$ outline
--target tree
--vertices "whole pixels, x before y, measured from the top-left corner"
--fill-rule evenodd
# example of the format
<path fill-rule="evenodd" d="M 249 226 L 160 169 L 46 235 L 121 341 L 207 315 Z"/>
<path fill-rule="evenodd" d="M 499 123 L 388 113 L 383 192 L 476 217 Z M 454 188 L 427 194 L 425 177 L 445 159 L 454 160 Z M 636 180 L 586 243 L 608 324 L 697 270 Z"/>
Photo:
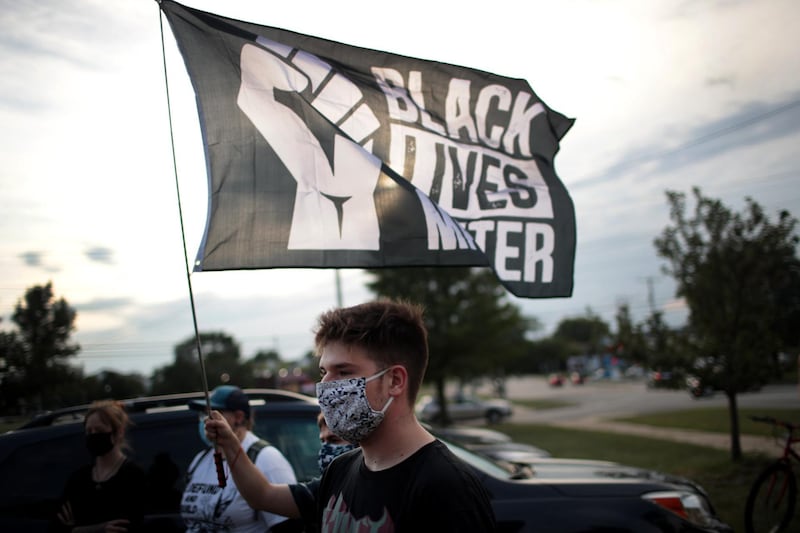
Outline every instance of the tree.
<path fill-rule="evenodd" d="M 527 352 L 518 354 L 507 362 L 506 367 L 507 372 L 511 374 L 532 374 L 554 372 L 565 368 L 567 359 L 570 354 L 571 345 L 562 339 L 551 336 L 528 342 Z"/>
<path fill-rule="evenodd" d="M 240 349 L 238 343 L 230 336 L 222 332 L 200 332 L 199 337 L 209 389 L 228 383 L 244 388 L 253 386 L 255 382 L 251 363 L 241 363 L 240 358 Z M 152 389 L 154 394 L 197 391 L 202 388 L 201 368 L 197 351 L 197 339 L 191 336 L 174 347 L 175 359 L 173 363 L 157 369 L 153 374 Z"/>
<path fill-rule="evenodd" d="M 527 333 L 539 327 L 537 321 L 523 317 L 517 307 L 507 301 L 506 292 L 489 269 L 461 267 L 411 267 L 407 268 L 372 269 L 373 280 L 368 283 L 368 288 L 379 296 L 411 301 L 424 305 L 426 325 L 428 329 L 430 357 L 425 380 L 435 384 L 436 394 L 442 408 L 444 423 L 448 423 L 445 393 L 445 382 L 448 377 L 458 377 L 462 384 L 476 377 L 487 375 L 502 375 L 506 361 L 527 352 Z"/>
<path fill-rule="evenodd" d="M 84 379 L 83 386 L 88 396 L 87 401 L 106 399 L 121 399 L 132 398 L 146 394 L 145 378 L 138 373 L 124 374 L 109 370 L 105 370 Z"/>
<path fill-rule="evenodd" d="M 646 346 L 648 365 L 654 368 L 670 369 L 677 368 L 691 368 L 693 360 L 688 345 L 687 332 L 684 328 L 673 329 L 664 321 L 663 312 L 654 310 L 639 327 L 643 333 Z"/>
<path fill-rule="evenodd" d="M 585 316 L 573 317 L 562 319 L 559 323 L 553 337 L 572 343 L 574 349 L 584 355 L 590 355 L 597 354 L 604 350 L 610 331 L 609 325 L 590 309 L 587 309 Z"/>
<path fill-rule="evenodd" d="M 656 369 L 669 369 L 684 366 L 691 361 L 686 358 L 686 351 L 684 345 L 683 332 L 672 328 L 665 323 L 662 311 L 654 311 L 639 323 L 634 322 L 627 304 L 621 304 L 618 309 L 616 316 L 617 328 L 615 339 L 615 352 L 628 360 Z"/>
<path fill-rule="evenodd" d="M 654 242 L 658 254 L 669 262 L 664 271 L 676 279 L 678 296 L 684 297 L 690 312 L 686 334 L 686 348 L 692 356 L 693 367 L 689 371 L 714 369 L 711 373 L 728 399 L 731 434 L 731 454 L 735 461 L 741 457 L 737 401 L 737 394 L 761 385 L 773 371 L 778 352 L 790 341 L 785 327 L 789 316 L 797 317 L 798 307 L 797 260 L 796 249 L 798 238 L 794 233 L 797 221 L 786 210 L 779 213 L 777 222 L 772 223 L 759 204 L 747 197 L 744 212 L 734 212 L 717 200 L 704 197 L 699 188 L 692 188 L 696 204 L 692 215 L 688 216 L 685 193 L 667 191 L 671 223 Z"/>
<path fill-rule="evenodd" d="M 642 326 L 635 323 L 630 313 L 629 304 L 625 303 L 619 306 L 615 317 L 617 325 L 617 330 L 615 338 L 615 342 L 616 352 L 629 361 L 642 364 L 648 364 L 649 354 Z"/>
<path fill-rule="evenodd" d="M 80 351 L 79 345 L 70 342 L 70 336 L 75 328 L 74 324 L 77 314 L 64 298 L 54 299 L 52 282 L 45 285 L 37 285 L 26 290 L 24 297 L 16 303 L 12 319 L 18 330 L 2 334 L 0 349 L 8 370 L 2 382 L 4 407 L 12 411 L 24 412 L 30 409 L 37 410 L 60 407 L 75 400 L 80 391 L 78 384 L 82 378 L 81 370 L 69 366 L 69 359 Z"/>
<path fill-rule="evenodd" d="M 274 350 L 261 350 L 251 359 L 256 385 L 260 387 L 278 388 L 279 382 L 279 372 L 284 364 L 278 352 Z"/>

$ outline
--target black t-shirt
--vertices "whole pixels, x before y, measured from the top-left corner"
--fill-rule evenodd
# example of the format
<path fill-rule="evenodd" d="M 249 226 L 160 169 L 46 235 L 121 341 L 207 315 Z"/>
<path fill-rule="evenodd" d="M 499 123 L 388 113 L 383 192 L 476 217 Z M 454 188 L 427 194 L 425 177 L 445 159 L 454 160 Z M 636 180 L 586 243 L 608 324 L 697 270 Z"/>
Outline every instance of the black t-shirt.
<path fill-rule="evenodd" d="M 72 474 L 65 486 L 62 502 L 70 502 L 76 527 L 101 523 L 116 519 L 128 519 L 132 523 L 128 531 L 138 531 L 142 523 L 144 511 L 144 501 L 146 497 L 144 471 L 132 462 L 126 460 L 114 476 L 103 482 L 95 482 L 92 478 L 92 465 L 86 465 Z M 56 516 L 53 523 L 55 530 L 63 529 Z"/>
<path fill-rule="evenodd" d="M 385 533 L 400 532 L 422 533 L 426 531 L 449 532 L 494 532 L 494 517 L 488 494 L 469 466 L 456 457 L 444 444 L 437 440 L 423 447 L 401 463 L 388 469 L 375 472 L 366 468 L 360 448 L 335 459 L 326 470 L 318 486 L 294 486 L 292 491 L 301 513 L 305 515 L 312 512 L 319 523 L 318 530 L 323 532 L 370 531 Z"/>

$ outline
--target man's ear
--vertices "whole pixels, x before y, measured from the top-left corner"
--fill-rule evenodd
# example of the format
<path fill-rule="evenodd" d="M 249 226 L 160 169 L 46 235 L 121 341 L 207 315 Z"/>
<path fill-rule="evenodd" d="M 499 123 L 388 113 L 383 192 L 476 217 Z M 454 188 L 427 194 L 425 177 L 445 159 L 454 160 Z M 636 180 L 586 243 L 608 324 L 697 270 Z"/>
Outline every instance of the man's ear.
<path fill-rule="evenodd" d="M 389 394 L 393 396 L 400 396 L 407 390 L 408 382 L 408 373 L 406 368 L 401 365 L 396 365 L 391 368 L 387 374 L 390 376 L 390 383 Z"/>

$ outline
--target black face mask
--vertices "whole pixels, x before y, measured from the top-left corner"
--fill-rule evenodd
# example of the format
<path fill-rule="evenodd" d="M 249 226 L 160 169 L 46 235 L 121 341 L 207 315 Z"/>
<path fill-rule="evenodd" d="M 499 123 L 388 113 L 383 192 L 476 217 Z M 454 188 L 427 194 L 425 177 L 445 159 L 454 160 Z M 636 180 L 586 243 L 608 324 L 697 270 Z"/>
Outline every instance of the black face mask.
<path fill-rule="evenodd" d="M 109 433 L 94 433 L 86 435 L 86 446 L 90 454 L 94 457 L 102 456 L 109 452 L 113 448 L 112 433 L 108 432 Z"/>

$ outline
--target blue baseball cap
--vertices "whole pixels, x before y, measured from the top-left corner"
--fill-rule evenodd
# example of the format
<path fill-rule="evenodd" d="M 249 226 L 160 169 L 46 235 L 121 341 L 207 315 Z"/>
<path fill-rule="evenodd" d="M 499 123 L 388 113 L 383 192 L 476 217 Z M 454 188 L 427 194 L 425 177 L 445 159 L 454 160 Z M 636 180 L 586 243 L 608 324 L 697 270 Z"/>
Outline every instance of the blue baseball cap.
<path fill-rule="evenodd" d="M 234 411 L 238 410 L 243 411 L 246 417 L 250 418 L 250 410 L 249 399 L 245 393 L 238 387 L 229 385 L 224 385 L 214 388 L 209 397 L 210 405 L 211 409 Z M 205 399 L 198 399 L 189 402 L 189 408 L 196 410 L 206 410 L 206 403 Z"/>

